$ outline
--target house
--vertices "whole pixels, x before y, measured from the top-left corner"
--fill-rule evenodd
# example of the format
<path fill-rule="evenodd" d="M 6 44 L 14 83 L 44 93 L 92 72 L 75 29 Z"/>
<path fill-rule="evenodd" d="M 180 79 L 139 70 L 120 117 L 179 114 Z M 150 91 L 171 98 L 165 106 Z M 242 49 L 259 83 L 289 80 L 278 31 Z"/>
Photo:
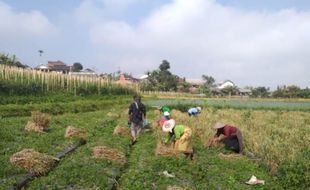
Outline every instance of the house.
<path fill-rule="evenodd" d="M 200 79 L 186 79 L 186 82 L 190 84 L 189 91 L 189 92 L 193 93 L 197 93 L 199 92 L 200 86 L 201 86 L 205 83 Z"/>
<path fill-rule="evenodd" d="M 50 71 L 49 70 L 48 66 L 41 64 L 42 65 L 39 65 L 33 69 L 46 72 Z"/>
<path fill-rule="evenodd" d="M 53 71 L 66 74 L 69 73 L 69 72 L 71 68 L 72 67 L 68 66 L 63 62 L 58 60 L 59 61 L 48 61 L 48 65 L 47 65 L 50 71 Z"/>
<path fill-rule="evenodd" d="M 239 95 L 242 96 L 248 96 L 252 95 L 252 93 L 251 89 L 245 89 L 239 88 L 238 91 L 239 91 Z"/>
<path fill-rule="evenodd" d="M 121 74 L 119 80 L 115 82 L 122 85 L 131 84 L 138 83 L 139 81 L 139 79 L 137 79 L 129 75 L 125 74 Z"/>
<path fill-rule="evenodd" d="M 70 72 L 67 74 L 74 76 L 83 76 L 96 77 L 98 76 L 96 72 L 92 70 L 87 68 L 88 69 L 83 70 L 79 72 Z"/>
<path fill-rule="evenodd" d="M 235 87 L 236 86 L 233 82 L 229 80 L 226 80 L 218 84 L 216 88 L 220 90 L 221 90 L 227 87 Z"/>

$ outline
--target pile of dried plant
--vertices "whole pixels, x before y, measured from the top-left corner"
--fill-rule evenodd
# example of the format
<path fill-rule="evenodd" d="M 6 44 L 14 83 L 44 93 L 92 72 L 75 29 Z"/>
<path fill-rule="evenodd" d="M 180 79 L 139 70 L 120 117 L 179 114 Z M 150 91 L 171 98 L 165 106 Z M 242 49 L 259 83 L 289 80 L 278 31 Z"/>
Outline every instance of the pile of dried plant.
<path fill-rule="evenodd" d="M 30 122 L 29 120 L 26 126 L 25 125 L 25 129 L 26 131 L 43 132 L 48 128 L 50 120 L 50 116 L 48 114 L 42 113 L 38 111 L 33 111 L 35 112 L 31 112 L 31 117 Z"/>
<path fill-rule="evenodd" d="M 159 142 L 158 144 L 157 142 L 157 146 L 155 150 L 155 155 L 160 156 L 175 156 L 179 153 L 173 148 L 173 144 L 166 145 Z"/>
<path fill-rule="evenodd" d="M 120 125 L 117 125 L 114 130 L 113 133 L 113 135 L 130 136 L 131 135 L 130 128 Z"/>
<path fill-rule="evenodd" d="M 55 158 L 55 157 L 40 153 L 32 149 L 25 149 L 21 151 L 14 154 L 10 157 L 10 163 L 15 166 L 25 169 L 34 174 L 38 176 L 46 173 L 51 169 L 53 168 L 55 164 L 59 159 Z"/>
<path fill-rule="evenodd" d="M 125 154 L 117 150 L 104 146 L 97 146 L 93 148 L 93 157 L 96 158 L 104 158 L 109 160 L 114 161 L 122 165 L 124 165 L 126 162 L 126 158 Z"/>
<path fill-rule="evenodd" d="M 68 126 L 66 129 L 65 133 L 65 137 L 67 138 L 78 137 L 85 139 L 86 139 L 87 135 L 87 133 L 84 129 L 80 129 L 72 126 Z"/>

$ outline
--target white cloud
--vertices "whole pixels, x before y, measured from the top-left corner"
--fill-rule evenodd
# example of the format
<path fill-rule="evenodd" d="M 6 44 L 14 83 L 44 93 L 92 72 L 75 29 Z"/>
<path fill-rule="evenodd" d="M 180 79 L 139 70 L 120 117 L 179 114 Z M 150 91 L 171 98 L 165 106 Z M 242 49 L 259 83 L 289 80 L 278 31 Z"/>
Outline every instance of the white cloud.
<path fill-rule="evenodd" d="M 163 6 L 145 18 L 141 20 L 139 24 L 134 26 L 122 21 L 110 21 L 98 22 L 90 28 L 90 38 L 95 45 L 103 50 L 110 47 L 115 51 L 109 51 L 105 57 L 109 57 L 109 61 L 118 64 L 122 63 L 123 69 L 129 72 L 143 72 L 143 69 L 154 69 L 159 65 L 162 59 L 166 59 L 171 62 L 172 70 L 177 74 L 192 78 L 198 78 L 203 74 L 213 75 L 219 80 L 230 79 L 241 85 L 258 85 L 275 86 L 279 84 L 296 84 L 304 86 L 310 86 L 308 72 L 310 68 L 308 62 L 310 56 L 306 51 L 310 44 L 310 12 L 298 12 L 294 10 L 283 10 L 276 12 L 249 12 L 229 7 L 225 7 L 211 0 L 175 0 L 169 4 Z M 108 60 L 102 56 L 103 62 Z"/>
<path fill-rule="evenodd" d="M 15 12 L 11 7 L 4 3 L 0 1 L 0 33 L 2 37 L 5 36 L 9 36 L 13 37 L 13 34 L 16 34 L 16 37 L 21 35 L 22 36 L 28 35 L 39 36 L 43 36 L 49 33 L 53 30 L 53 26 L 52 25 L 47 18 L 41 12 L 37 11 L 33 11 L 26 13 L 22 13 L 24 12 L 19 13 Z"/>

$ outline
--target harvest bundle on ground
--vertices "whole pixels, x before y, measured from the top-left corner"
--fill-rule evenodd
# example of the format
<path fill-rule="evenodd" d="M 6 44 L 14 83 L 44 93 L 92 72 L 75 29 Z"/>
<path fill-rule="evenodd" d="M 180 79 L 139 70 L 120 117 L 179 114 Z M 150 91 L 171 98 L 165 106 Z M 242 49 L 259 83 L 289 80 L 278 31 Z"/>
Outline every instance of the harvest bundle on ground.
<path fill-rule="evenodd" d="M 21 151 L 14 154 L 10 157 L 10 163 L 15 166 L 25 169 L 32 173 L 36 175 L 42 175 L 49 171 L 49 170 L 53 168 L 54 165 L 58 159 L 52 156 L 40 153 L 32 149 L 25 149 Z"/>
<path fill-rule="evenodd" d="M 110 148 L 106 146 L 97 146 L 93 148 L 93 157 L 96 158 L 104 158 L 109 160 L 114 161 L 122 165 L 126 163 L 126 158 L 125 154 L 117 150 Z"/>

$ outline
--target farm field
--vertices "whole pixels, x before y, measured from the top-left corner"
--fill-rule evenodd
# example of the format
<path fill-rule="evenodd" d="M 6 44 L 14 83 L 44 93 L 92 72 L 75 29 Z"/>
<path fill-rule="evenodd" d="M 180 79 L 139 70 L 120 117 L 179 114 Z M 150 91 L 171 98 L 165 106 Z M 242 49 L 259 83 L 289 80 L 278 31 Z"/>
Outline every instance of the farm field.
<path fill-rule="evenodd" d="M 228 99 L 220 98 L 216 99 L 212 98 L 203 98 L 205 99 L 199 98 L 190 99 L 182 98 L 176 98 L 170 99 L 165 98 L 161 99 L 154 100 L 154 99 L 147 101 L 147 104 L 151 106 L 160 106 L 168 104 L 174 106 L 178 107 L 182 107 L 182 105 L 197 105 L 210 107 L 221 108 L 227 108 L 246 109 L 267 110 L 265 109 L 272 110 L 289 110 L 306 111 L 310 111 L 310 102 L 306 100 L 300 100 L 290 101 L 283 99 L 284 100 L 272 99 Z"/>
<path fill-rule="evenodd" d="M 309 162 L 310 150 L 309 144 L 310 140 L 310 113 L 308 109 L 301 111 L 297 108 L 292 110 L 279 108 L 237 109 L 222 107 L 206 104 L 206 100 L 184 101 L 178 102 L 148 98 L 142 99 L 148 109 L 147 116 L 149 121 L 154 122 L 158 119 L 158 112 L 151 106 L 162 106 L 159 104 L 167 104 L 174 108 L 172 116 L 177 122 L 191 127 L 193 131 L 193 143 L 195 154 L 193 162 L 182 155 L 172 156 L 156 156 L 154 152 L 160 136 L 160 129 L 155 127 L 150 130 L 143 130 L 137 144 L 130 146 L 130 136 L 113 136 L 114 127 L 120 124 L 126 126 L 127 122 L 127 109 L 132 97 L 124 96 L 107 97 L 77 98 L 67 97 L 59 99 L 52 96 L 50 97 L 39 97 L 40 101 L 33 97 L 3 100 L 0 106 L 1 117 L 0 122 L 0 162 L 1 166 L 0 175 L 0 189 L 5 189 L 14 183 L 16 179 L 27 173 L 26 171 L 12 166 L 9 161 L 11 155 L 25 148 L 32 148 L 39 152 L 54 156 L 69 145 L 77 141 L 77 138 L 68 139 L 64 137 L 66 126 L 72 126 L 87 130 L 87 143 L 62 159 L 59 163 L 48 175 L 37 178 L 29 183 L 25 189 L 165 189 L 177 186 L 188 189 L 307 189 L 310 185 L 310 166 Z M 242 130 L 247 151 L 255 154 L 255 159 L 245 156 L 232 160 L 226 160 L 219 157 L 220 153 L 230 153 L 220 148 L 206 148 L 205 144 L 208 138 L 214 134 L 211 126 L 217 121 L 226 122 L 237 126 Z M 51 123 L 47 133 L 31 133 L 24 130 L 31 112 L 37 110 L 51 114 Z M 103 145 L 119 151 L 125 156 L 122 163 L 115 160 L 93 158 L 92 151 L 94 147 Z M 191 105 L 203 105 L 203 112 L 196 118 L 190 118 L 183 111 Z M 248 186 L 244 183 L 253 175 L 265 181 L 265 185 Z M 174 174 L 175 178 L 168 178 L 163 174 L 164 170 Z"/>

